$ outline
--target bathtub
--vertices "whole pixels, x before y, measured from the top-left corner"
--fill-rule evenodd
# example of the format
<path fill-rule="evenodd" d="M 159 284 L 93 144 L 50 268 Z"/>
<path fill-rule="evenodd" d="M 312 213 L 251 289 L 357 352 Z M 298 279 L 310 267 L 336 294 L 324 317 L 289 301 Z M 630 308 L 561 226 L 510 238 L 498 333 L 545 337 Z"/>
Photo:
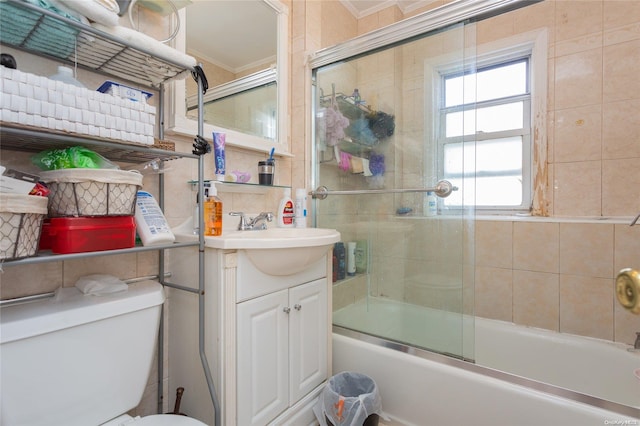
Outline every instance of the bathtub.
<path fill-rule="evenodd" d="M 383 299 L 370 298 L 366 303 L 366 317 L 362 318 L 363 303 L 350 305 L 334 313 L 333 351 L 333 373 L 350 370 L 370 375 L 377 383 L 382 395 L 383 409 L 392 419 L 402 424 L 423 426 L 449 424 L 498 425 L 534 425 L 559 424 L 575 425 L 640 424 L 640 381 L 633 372 L 640 367 L 640 353 L 627 351 L 627 346 L 604 341 L 514 325 L 509 323 L 479 318 L 474 319 Z M 407 323 L 424 332 L 405 331 L 404 335 L 415 339 L 409 346 L 377 337 L 389 335 L 395 327 L 406 330 Z M 453 357 L 413 347 L 418 336 L 432 338 L 437 347 Z M 351 315 L 353 322 L 366 323 L 365 334 L 344 327 Z M 446 326 L 455 326 L 450 333 L 443 332 Z M 425 324 L 430 324 L 431 333 L 425 332 Z M 463 360 L 472 358 L 472 352 L 476 363 Z M 423 341 L 416 346 L 429 346 Z M 381 330 L 374 329 L 379 322 Z M 442 336 L 451 335 L 448 341 Z M 554 369 L 552 365 L 563 365 Z"/>

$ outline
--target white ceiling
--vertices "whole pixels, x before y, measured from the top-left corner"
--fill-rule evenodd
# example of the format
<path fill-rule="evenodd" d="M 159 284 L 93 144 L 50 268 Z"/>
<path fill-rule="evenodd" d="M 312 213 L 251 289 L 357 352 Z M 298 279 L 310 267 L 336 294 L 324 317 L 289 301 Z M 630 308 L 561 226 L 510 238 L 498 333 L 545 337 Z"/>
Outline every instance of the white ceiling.
<path fill-rule="evenodd" d="M 275 62 L 276 52 L 275 48 L 276 28 L 274 11 L 262 1 L 232 0 L 191 0 L 185 2 L 187 18 L 186 30 L 188 53 L 213 63 L 235 73 L 242 71 L 255 63 Z M 355 17 L 359 19 L 394 5 L 398 6 L 403 13 L 408 13 L 437 0 L 339 0 L 350 12 Z"/>

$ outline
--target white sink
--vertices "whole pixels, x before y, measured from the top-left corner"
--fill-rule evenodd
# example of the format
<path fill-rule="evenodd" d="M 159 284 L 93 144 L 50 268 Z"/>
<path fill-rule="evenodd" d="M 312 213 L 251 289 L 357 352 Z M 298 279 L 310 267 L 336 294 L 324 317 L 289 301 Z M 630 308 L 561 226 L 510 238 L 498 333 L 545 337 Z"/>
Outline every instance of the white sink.
<path fill-rule="evenodd" d="M 223 231 L 222 236 L 216 237 L 205 237 L 205 245 L 209 247 L 223 249 L 270 249 L 293 248 L 314 247 L 331 245 L 339 241 L 340 235 L 336 230 L 319 228 L 271 228 L 264 230 L 238 231 Z"/>
<path fill-rule="evenodd" d="M 293 274 L 302 271 L 322 257 L 332 245 L 340 240 L 340 233 L 334 229 L 314 228 L 274 228 L 263 230 L 238 231 L 234 230 L 223 230 L 222 236 L 210 237 L 205 237 L 205 247 L 216 249 L 229 249 L 244 250 L 247 256 L 257 269 L 266 274 L 280 276 Z M 177 239 L 183 241 L 197 239 L 195 235 L 183 232 L 179 229 L 174 229 Z M 187 225 L 186 229 L 191 229 Z"/>

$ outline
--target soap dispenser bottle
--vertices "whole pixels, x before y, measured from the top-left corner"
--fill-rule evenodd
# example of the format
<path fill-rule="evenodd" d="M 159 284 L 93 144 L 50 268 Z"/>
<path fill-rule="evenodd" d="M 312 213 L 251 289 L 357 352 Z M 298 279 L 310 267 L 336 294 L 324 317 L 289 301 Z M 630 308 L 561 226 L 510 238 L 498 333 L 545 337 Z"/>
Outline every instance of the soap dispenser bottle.
<path fill-rule="evenodd" d="M 278 227 L 290 228 L 294 226 L 294 218 L 295 214 L 293 201 L 291 198 L 291 188 L 285 188 L 283 197 L 280 201 L 278 209 L 277 217 L 277 221 Z"/>
<path fill-rule="evenodd" d="M 203 213 L 204 212 L 205 236 L 218 236 L 222 235 L 222 201 L 217 196 L 217 189 L 215 185 L 205 188 L 205 197 Z"/>

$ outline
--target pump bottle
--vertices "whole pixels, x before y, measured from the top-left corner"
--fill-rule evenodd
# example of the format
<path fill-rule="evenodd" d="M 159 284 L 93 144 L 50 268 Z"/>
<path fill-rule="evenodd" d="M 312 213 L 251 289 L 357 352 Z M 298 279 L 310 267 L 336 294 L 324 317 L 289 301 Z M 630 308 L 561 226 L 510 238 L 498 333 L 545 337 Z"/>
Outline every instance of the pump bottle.
<path fill-rule="evenodd" d="M 223 209 L 222 201 L 217 196 L 217 188 L 213 185 L 205 188 L 205 199 L 203 213 L 204 211 L 205 236 L 218 236 L 222 235 L 222 207 Z"/>

